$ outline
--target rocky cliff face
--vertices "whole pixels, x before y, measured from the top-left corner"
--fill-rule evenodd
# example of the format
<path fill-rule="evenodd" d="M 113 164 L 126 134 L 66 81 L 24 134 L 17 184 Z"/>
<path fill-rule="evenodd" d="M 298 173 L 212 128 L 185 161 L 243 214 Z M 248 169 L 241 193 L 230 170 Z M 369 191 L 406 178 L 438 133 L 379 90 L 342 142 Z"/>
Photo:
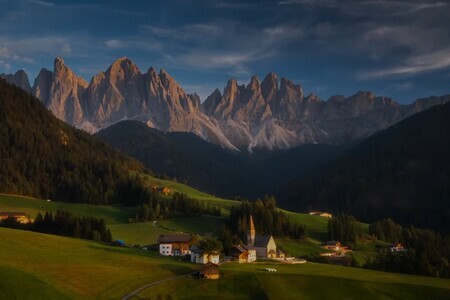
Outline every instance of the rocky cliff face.
<path fill-rule="evenodd" d="M 187 94 L 167 72 L 162 69 L 159 73 L 151 67 L 145 74 L 128 58 L 119 58 L 106 71 L 98 74 L 88 83 L 66 66 L 61 58 L 55 58 L 53 72 L 42 68 L 31 89 L 25 72 L 19 71 L 13 75 L 0 75 L 6 80 L 34 94 L 59 118 L 77 127 L 93 132 L 124 119 L 132 119 L 144 122 L 149 126 L 165 131 L 192 132 L 206 140 L 230 149 L 251 149 L 255 148 L 278 149 L 286 149 L 302 144 L 320 143 L 327 144 L 339 144 L 366 137 L 407 117 L 435 105 L 450 101 L 450 96 L 421 99 L 409 105 L 400 105 L 391 99 L 383 97 L 377 97 L 371 92 L 359 92 L 350 97 L 334 96 L 325 102 L 313 94 L 305 96 L 301 86 L 285 78 L 278 79 L 276 74 L 270 73 L 261 81 L 256 77 L 252 77 L 249 85 L 239 85 L 236 80 L 229 80 L 222 93 L 218 88 L 201 104 L 200 99 L 196 94 Z"/>
<path fill-rule="evenodd" d="M 28 76 L 27 75 L 23 70 L 19 70 L 14 74 L 0 74 L 0 78 L 5 79 L 7 83 L 12 84 L 19 87 L 28 92 L 31 92 L 31 88 L 29 82 Z"/>

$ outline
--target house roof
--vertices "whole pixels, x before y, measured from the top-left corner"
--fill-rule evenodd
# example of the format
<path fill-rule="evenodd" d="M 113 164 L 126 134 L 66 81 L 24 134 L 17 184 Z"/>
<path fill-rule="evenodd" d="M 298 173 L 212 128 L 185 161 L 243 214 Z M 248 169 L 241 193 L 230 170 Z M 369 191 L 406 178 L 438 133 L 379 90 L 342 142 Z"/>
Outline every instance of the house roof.
<path fill-rule="evenodd" d="M 160 243 L 186 243 L 190 242 L 192 238 L 191 235 L 187 234 L 163 234 L 159 236 L 157 242 Z"/>
<path fill-rule="evenodd" d="M 231 251 L 232 255 L 240 255 L 247 252 L 247 249 L 246 248 L 239 245 L 235 245 L 232 249 Z"/>
<path fill-rule="evenodd" d="M 255 236 L 254 248 L 255 247 L 267 247 L 267 246 L 269 242 L 272 237 L 273 236 L 269 235 L 267 236 Z"/>

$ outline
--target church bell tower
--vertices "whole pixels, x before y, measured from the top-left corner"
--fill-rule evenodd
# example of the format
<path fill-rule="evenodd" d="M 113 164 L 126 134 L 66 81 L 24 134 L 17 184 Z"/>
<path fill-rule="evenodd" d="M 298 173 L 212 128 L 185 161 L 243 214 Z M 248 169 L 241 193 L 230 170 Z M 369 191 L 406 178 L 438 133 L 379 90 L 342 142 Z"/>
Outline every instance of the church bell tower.
<path fill-rule="evenodd" d="M 250 246 L 254 246 L 255 240 L 255 229 L 253 221 L 252 215 L 250 215 L 249 220 L 247 235 L 247 245 Z"/>

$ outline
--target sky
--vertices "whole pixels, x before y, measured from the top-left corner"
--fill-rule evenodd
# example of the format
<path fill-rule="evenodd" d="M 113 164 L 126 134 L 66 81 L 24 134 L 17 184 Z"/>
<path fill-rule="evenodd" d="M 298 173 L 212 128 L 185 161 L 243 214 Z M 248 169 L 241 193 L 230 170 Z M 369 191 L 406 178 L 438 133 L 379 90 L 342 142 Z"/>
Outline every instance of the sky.
<path fill-rule="evenodd" d="M 191 0 L 113 1 L 0 0 L 0 73 L 13 73 L 19 69 L 25 69 L 32 83 L 42 67 L 52 70 L 54 57 L 61 56 L 69 67 L 88 81 L 97 73 L 106 70 L 118 57 L 128 57 L 145 73 L 150 66 L 166 69 L 187 92 L 198 92 L 203 101 L 216 88 L 222 90 L 231 77 L 246 85 L 254 75 L 262 79 L 270 71 L 302 85 L 305 94 L 314 93 L 326 101 L 332 95 L 350 96 L 361 90 L 392 98 L 401 103 L 409 103 L 419 98 L 450 93 L 450 1 L 446 0 L 378 0 L 321 0 L 233 1 Z"/>

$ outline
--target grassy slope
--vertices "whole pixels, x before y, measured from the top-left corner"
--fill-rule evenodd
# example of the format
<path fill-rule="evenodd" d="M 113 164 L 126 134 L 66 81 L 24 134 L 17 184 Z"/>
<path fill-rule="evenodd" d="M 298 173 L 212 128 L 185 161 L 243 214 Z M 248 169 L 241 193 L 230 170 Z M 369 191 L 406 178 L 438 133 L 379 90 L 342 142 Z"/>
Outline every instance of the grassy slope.
<path fill-rule="evenodd" d="M 0 228 L 0 240 L 5 241 L 0 248 L 0 257 L 5 258 L 13 256 L 14 259 L 0 259 L 0 299 L 30 299 L 41 298 L 50 299 L 77 298 L 89 298 L 116 299 L 147 283 L 189 272 L 199 267 L 167 258 L 161 258 L 155 254 L 128 248 L 113 247 L 82 240 L 42 234 L 18 230 Z"/>
<path fill-rule="evenodd" d="M 49 202 L 42 200 L 29 197 L 8 195 L 6 194 L 0 194 L 0 210 L 7 211 L 19 211 L 27 213 L 33 218 L 35 217 L 38 212 L 45 213 L 45 211 L 50 211 L 54 212 L 58 210 L 67 210 L 78 216 L 96 216 L 104 219 L 107 224 L 114 224 L 127 222 L 128 217 L 134 216 L 135 212 L 135 208 L 130 208 L 98 205 L 76 204 L 61 202 L 54 202 L 56 201 Z"/>
<path fill-rule="evenodd" d="M 186 194 L 193 198 L 203 201 L 212 201 L 216 205 L 220 206 L 223 210 L 224 214 L 228 214 L 231 206 L 239 204 L 239 201 L 220 198 L 200 191 L 189 186 L 184 184 L 168 180 L 160 179 L 146 174 L 142 174 L 142 176 L 149 186 L 151 185 L 162 186 L 166 186 L 170 188 L 172 192 L 177 192 Z"/>
<path fill-rule="evenodd" d="M 0 259 L 0 299 L 63 299 L 67 298 L 84 299 L 92 298 L 107 299 L 117 299 L 142 285 L 198 269 L 198 265 L 182 262 L 169 258 L 158 257 L 154 254 L 134 249 L 112 247 L 93 242 L 10 229 L 0 228 L 0 239 L 7 242 L 0 247 L 0 257 L 9 257 L 14 252 L 14 259 Z M 448 299 L 450 295 L 450 280 L 381 272 L 330 265 L 309 263 L 301 265 L 257 264 L 243 265 L 230 263 L 221 266 L 222 279 L 214 281 L 186 278 L 159 285 L 145 291 L 136 298 L 150 298 L 160 295 L 172 295 L 173 299 L 184 298 L 196 299 L 217 297 L 221 299 L 249 299 L 253 298 L 290 299 L 342 298 L 353 299 L 364 297 L 364 299 Z M 275 268 L 279 271 L 273 274 L 263 270 L 267 265 Z"/>
<path fill-rule="evenodd" d="M 160 296 L 172 295 L 173 299 L 208 299 L 216 297 L 222 299 L 313 299 L 447 299 L 450 295 L 450 280 L 426 278 L 425 277 L 389 273 L 331 265 L 309 263 L 301 265 L 272 265 L 260 264 L 242 265 L 231 263 L 221 266 L 222 279 L 216 281 L 185 278 L 154 287 L 141 293 L 136 299 L 151 299 Z M 277 269 L 278 273 L 270 273 L 263 270 L 267 265 Z"/>

